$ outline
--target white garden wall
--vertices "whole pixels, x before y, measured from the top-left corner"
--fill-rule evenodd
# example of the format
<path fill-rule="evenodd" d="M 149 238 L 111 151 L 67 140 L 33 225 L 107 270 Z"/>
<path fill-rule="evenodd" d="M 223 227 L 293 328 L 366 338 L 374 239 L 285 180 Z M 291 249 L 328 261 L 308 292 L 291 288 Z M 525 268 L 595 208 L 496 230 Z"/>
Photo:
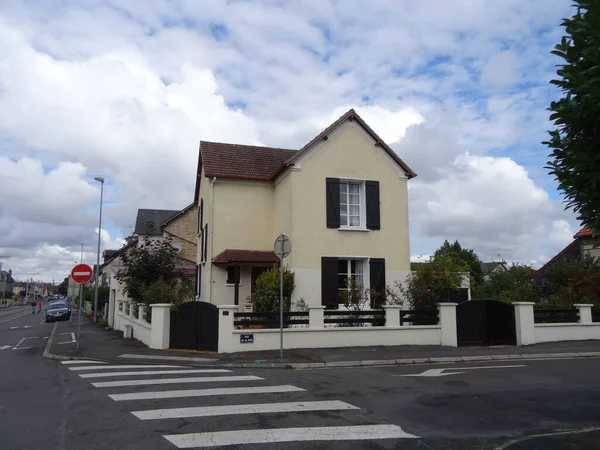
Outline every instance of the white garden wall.
<path fill-rule="evenodd" d="M 575 323 L 571 324 L 567 323 L 560 323 L 556 324 L 535 324 L 534 329 L 535 343 L 581 340 L 600 340 L 600 323 L 591 323 L 585 324 Z"/>

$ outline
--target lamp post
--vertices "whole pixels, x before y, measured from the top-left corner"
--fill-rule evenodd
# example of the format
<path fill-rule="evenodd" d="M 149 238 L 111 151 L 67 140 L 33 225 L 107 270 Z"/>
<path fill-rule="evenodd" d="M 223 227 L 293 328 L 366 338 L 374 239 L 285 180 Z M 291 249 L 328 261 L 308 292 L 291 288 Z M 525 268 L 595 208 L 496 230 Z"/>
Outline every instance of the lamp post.
<path fill-rule="evenodd" d="M 97 259 L 95 275 L 95 284 L 94 307 L 94 322 L 97 322 L 98 291 L 99 269 L 100 250 L 101 238 L 102 212 L 103 196 L 103 192 L 104 178 L 100 177 L 96 177 L 93 179 L 101 183 L 100 213 L 99 214 L 99 229 L 98 233 L 97 254 Z"/>

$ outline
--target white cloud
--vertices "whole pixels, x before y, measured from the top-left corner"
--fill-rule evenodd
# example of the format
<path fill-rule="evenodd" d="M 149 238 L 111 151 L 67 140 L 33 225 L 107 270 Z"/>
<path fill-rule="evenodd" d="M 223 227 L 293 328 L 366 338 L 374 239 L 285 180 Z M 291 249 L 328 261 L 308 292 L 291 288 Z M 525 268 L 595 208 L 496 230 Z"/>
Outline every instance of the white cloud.
<path fill-rule="evenodd" d="M 517 56 L 514 52 L 508 51 L 502 51 L 491 56 L 482 70 L 481 80 L 484 85 L 495 87 L 503 87 L 516 81 L 519 76 L 519 61 Z"/>

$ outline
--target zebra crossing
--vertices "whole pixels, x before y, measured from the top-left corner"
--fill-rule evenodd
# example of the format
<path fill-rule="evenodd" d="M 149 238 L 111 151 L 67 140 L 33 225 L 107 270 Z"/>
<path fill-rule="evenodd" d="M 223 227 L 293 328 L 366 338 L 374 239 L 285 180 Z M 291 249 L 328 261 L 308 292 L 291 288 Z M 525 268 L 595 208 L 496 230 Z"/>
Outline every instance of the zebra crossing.
<path fill-rule="evenodd" d="M 217 448 L 237 445 L 245 447 L 253 444 L 286 443 L 307 443 L 305 448 L 312 448 L 310 442 L 323 441 L 356 441 L 413 439 L 418 437 L 406 432 L 398 425 L 375 423 L 356 406 L 338 399 L 318 400 L 306 389 L 289 384 L 271 384 L 261 376 L 235 373 L 228 369 L 210 368 L 192 368 L 183 366 L 155 364 L 113 364 L 87 360 L 61 361 L 71 372 L 105 392 L 112 401 L 119 402 L 133 416 L 147 424 L 171 420 L 184 420 L 183 426 L 174 427 L 175 434 L 165 434 L 165 424 L 161 422 L 160 432 L 163 437 L 177 448 Z M 295 426 L 300 416 L 304 427 Z M 268 414 L 268 428 L 265 418 Z"/>

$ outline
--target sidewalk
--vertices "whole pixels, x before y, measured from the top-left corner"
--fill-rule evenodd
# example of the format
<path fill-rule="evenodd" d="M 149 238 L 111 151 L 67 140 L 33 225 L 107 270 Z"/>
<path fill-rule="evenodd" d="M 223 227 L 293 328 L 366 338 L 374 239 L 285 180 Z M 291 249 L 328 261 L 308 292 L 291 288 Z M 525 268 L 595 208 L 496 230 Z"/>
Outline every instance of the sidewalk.
<path fill-rule="evenodd" d="M 77 327 L 76 316 L 72 321 L 58 322 L 48 344 L 45 356 L 69 359 L 86 358 L 113 362 L 146 363 L 204 366 L 221 366 L 247 368 L 282 368 L 349 367 L 377 365 L 436 363 L 534 358 L 600 357 L 600 341 L 577 341 L 539 344 L 529 346 L 515 347 L 456 348 L 436 346 L 395 346 L 284 350 L 284 361 L 279 361 L 279 351 L 266 351 L 220 354 L 206 352 L 150 349 L 140 342 L 133 339 L 124 339 L 122 332 L 105 329 L 82 317 L 80 349 L 76 350 L 76 343 L 71 343 L 71 333 L 76 333 Z"/>

